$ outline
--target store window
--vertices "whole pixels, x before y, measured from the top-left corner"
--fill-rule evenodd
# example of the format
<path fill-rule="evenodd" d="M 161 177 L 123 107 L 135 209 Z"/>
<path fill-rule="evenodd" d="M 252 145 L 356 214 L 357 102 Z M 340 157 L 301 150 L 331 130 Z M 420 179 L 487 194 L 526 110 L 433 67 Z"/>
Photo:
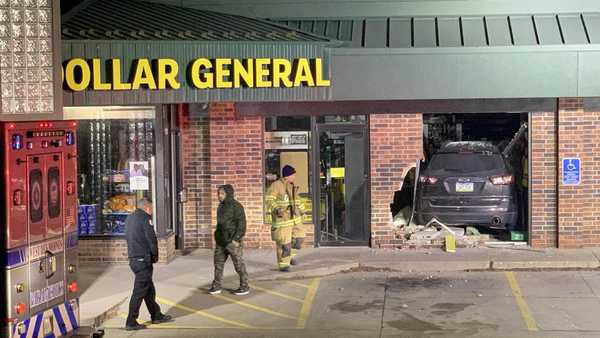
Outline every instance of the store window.
<path fill-rule="evenodd" d="M 125 232 L 125 218 L 135 210 L 140 200 L 144 198 L 153 200 L 155 145 L 155 114 L 153 108 L 116 110 L 93 110 L 87 111 L 85 107 L 71 113 L 65 112 L 68 118 L 76 118 L 78 122 L 78 147 L 79 209 L 78 226 L 80 236 L 123 236 Z"/>
<path fill-rule="evenodd" d="M 296 169 L 296 175 L 295 184 L 299 189 L 299 195 L 305 208 L 304 224 L 312 224 L 312 205 L 311 172 L 309 163 L 310 127 L 310 117 L 271 117 L 266 119 L 265 146 L 265 193 L 272 183 L 281 178 L 281 170 L 286 165 L 290 165 Z M 265 222 L 270 225 L 272 221 L 272 215 L 265 213 Z"/>

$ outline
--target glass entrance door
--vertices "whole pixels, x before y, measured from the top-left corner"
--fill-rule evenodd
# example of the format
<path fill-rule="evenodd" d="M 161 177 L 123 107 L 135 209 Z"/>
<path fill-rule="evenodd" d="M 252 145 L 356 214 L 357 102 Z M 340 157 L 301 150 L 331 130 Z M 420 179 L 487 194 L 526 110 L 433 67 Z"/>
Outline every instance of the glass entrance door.
<path fill-rule="evenodd" d="M 370 232 L 367 221 L 368 213 L 368 196 L 367 192 L 368 172 L 368 146 L 365 125 L 317 125 L 318 145 L 318 159 L 315 164 L 319 167 L 314 171 L 319 174 L 319 182 L 316 194 L 320 203 L 314 203 L 317 208 L 320 221 L 317 226 L 317 239 L 320 245 L 368 245 Z"/>

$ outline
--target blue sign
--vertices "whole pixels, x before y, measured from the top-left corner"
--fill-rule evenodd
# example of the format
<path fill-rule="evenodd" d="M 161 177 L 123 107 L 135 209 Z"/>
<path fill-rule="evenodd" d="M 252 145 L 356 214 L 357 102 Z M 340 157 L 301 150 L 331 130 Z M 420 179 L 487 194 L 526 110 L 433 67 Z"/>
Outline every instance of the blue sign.
<path fill-rule="evenodd" d="M 562 163 L 563 161 L 562 170 L 562 181 L 563 185 L 579 185 L 581 182 L 581 162 L 579 158 L 563 158 Z"/>

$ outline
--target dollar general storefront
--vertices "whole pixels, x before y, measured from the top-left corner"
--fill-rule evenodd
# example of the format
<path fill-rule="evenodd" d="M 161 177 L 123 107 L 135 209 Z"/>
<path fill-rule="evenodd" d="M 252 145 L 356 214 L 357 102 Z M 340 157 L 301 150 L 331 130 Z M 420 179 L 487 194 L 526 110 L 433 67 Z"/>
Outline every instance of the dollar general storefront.
<path fill-rule="evenodd" d="M 63 65 L 65 118 L 80 119 L 80 203 L 88 209 L 82 217 L 81 244 L 82 260 L 125 261 L 122 221 L 141 196 L 153 197 L 156 208 L 155 222 L 161 242 L 161 258 L 171 260 L 176 250 L 211 247 L 219 184 L 231 183 L 248 216 L 246 247 L 271 247 L 270 226 L 263 204 L 265 188 L 278 177 L 282 165 L 292 164 L 298 172 L 299 192 L 313 212 L 305 220 L 314 245 L 368 245 L 375 248 L 393 248 L 407 245 L 403 229 L 394 226 L 390 206 L 412 166 L 435 148 L 435 135 L 509 142 L 525 124 L 529 141 L 523 151 L 530 158 L 527 202 L 522 223 L 533 247 L 572 247 L 600 244 L 596 193 L 598 132 L 599 84 L 594 80 L 600 68 L 599 47 L 594 43 L 600 34 L 600 8 L 586 7 L 575 13 L 513 15 L 486 13 L 407 15 L 390 16 L 383 9 L 358 18 L 346 10 L 326 18 L 309 11 L 254 9 L 256 16 L 273 19 L 268 21 L 197 9 L 132 1 L 90 1 L 63 17 Z M 562 184 L 562 158 L 580 158 L 582 178 L 578 185 Z M 222 12 L 244 11 L 243 6 L 212 8 Z"/>

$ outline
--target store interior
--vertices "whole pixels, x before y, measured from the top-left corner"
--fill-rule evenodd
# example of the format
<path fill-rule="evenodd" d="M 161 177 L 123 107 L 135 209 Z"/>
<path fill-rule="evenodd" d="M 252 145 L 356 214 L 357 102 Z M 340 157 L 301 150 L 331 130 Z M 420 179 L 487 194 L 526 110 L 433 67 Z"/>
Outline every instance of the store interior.
<path fill-rule="evenodd" d="M 78 223 L 80 236 L 121 236 L 125 234 L 125 220 L 128 215 L 135 211 L 139 200 L 143 198 L 152 199 L 152 158 L 155 152 L 154 131 L 154 119 L 95 119 L 93 120 L 81 120 L 78 125 L 78 152 L 79 156 L 78 167 L 79 185 L 78 189 L 79 207 Z"/>

